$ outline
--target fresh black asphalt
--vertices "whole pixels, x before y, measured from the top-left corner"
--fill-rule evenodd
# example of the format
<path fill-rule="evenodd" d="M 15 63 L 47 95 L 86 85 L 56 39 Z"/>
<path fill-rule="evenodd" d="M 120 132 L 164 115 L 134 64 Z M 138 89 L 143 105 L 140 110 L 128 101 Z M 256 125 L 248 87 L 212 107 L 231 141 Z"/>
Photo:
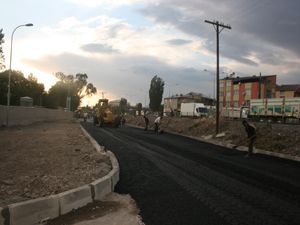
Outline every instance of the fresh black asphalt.
<path fill-rule="evenodd" d="M 84 127 L 96 140 L 99 144 L 114 152 L 119 161 L 120 167 L 120 179 L 115 191 L 124 194 L 130 194 L 136 201 L 138 206 L 141 210 L 141 215 L 146 225 L 263 225 L 300 225 L 300 163 L 262 155 L 255 155 L 249 158 L 244 157 L 245 153 L 205 143 L 177 135 L 167 134 L 158 135 L 153 132 L 130 127 L 113 128 L 107 127 L 101 129 L 85 122 Z"/>

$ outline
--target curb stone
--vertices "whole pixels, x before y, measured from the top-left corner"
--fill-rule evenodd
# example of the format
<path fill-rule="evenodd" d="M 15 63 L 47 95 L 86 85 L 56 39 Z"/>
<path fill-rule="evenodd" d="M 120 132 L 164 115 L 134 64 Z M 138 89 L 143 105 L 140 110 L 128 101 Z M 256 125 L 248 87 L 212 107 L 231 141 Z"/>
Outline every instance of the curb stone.
<path fill-rule="evenodd" d="M 203 142 L 228 148 L 241 151 L 248 151 L 248 147 L 244 146 L 240 146 L 234 145 L 229 143 L 225 144 L 219 141 L 211 140 L 210 140 L 203 138 L 196 137 L 185 135 L 178 133 L 170 131 L 164 131 L 167 133 L 178 135 L 186 137 Z M 295 161 L 300 162 L 300 157 L 298 156 L 293 156 L 275 152 L 272 152 L 264 150 L 254 148 L 254 153 L 257 153 L 271 156 Z M 142 127 L 134 125 L 128 124 L 126 125 L 129 126 L 141 129 Z"/>
<path fill-rule="evenodd" d="M 112 180 L 110 176 L 107 175 L 91 183 L 92 197 L 94 201 L 96 200 L 100 200 L 105 197 L 105 196 L 113 191 Z"/>
<path fill-rule="evenodd" d="M 18 225 L 33 224 L 40 223 L 49 219 L 51 219 L 55 218 L 59 216 L 59 200 L 57 195 L 53 195 L 51 196 L 34 199 L 18 203 L 16 203 L 8 205 L 9 212 L 10 216 L 10 225 Z"/>
<path fill-rule="evenodd" d="M 84 134 L 89 140 L 92 144 L 94 148 L 95 148 L 98 153 L 103 153 L 105 148 L 104 147 L 99 145 L 93 137 L 91 137 L 89 133 L 83 128 L 81 124 L 79 124 L 81 129 Z"/>
<path fill-rule="evenodd" d="M 84 206 L 93 201 L 92 198 L 91 189 L 89 185 L 85 185 L 78 188 L 74 189 L 61 193 L 57 195 L 59 197 L 60 215 L 62 215 L 66 214 L 71 211 L 79 208 Z"/>

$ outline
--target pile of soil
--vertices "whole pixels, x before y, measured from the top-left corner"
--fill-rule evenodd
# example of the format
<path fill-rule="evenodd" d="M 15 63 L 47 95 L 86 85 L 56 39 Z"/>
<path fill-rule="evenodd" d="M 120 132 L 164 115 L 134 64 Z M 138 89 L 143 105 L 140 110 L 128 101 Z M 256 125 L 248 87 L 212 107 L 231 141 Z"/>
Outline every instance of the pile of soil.
<path fill-rule="evenodd" d="M 96 153 L 91 143 L 83 133 L 78 123 L 70 121 L 61 121 L 59 122 L 37 123 L 27 126 L 14 127 L 0 130 L 0 193 L 0 206 L 4 206 L 8 204 L 58 193 L 72 189 L 89 183 L 108 174 L 112 167 L 108 156 L 104 153 Z"/>
<path fill-rule="evenodd" d="M 225 136 L 218 138 L 215 137 L 216 125 L 214 118 L 199 118 L 177 117 L 163 117 L 161 128 L 166 131 L 174 132 L 195 137 L 213 138 L 225 143 L 229 143 L 240 146 L 247 146 L 247 135 L 243 126 L 240 120 L 220 120 L 220 132 L 224 132 Z M 255 147 L 263 150 L 276 152 L 296 156 L 300 156 L 300 134 L 299 125 L 269 123 L 253 122 L 257 129 L 257 138 Z M 126 122 L 133 125 L 144 127 L 145 125 L 143 116 L 138 116 L 126 115 Z M 149 122 L 149 128 L 153 127 L 154 121 L 156 117 L 154 115 L 148 114 Z"/>

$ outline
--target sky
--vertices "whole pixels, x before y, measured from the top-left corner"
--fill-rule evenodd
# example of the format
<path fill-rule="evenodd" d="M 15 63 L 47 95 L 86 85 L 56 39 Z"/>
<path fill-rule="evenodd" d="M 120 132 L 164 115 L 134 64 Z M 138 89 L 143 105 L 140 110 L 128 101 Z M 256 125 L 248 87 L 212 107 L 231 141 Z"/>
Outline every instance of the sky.
<path fill-rule="evenodd" d="M 57 71 L 67 74 L 87 73 L 89 82 L 94 84 L 98 91 L 97 95 L 83 100 L 84 105 L 93 105 L 103 95 L 111 100 L 125 98 L 133 105 L 140 102 L 144 105 L 149 105 L 148 93 L 152 77 L 157 75 L 165 81 L 164 97 L 176 94 L 185 94 L 192 91 L 201 93 L 209 97 L 215 97 L 216 43 L 216 32 L 214 26 L 203 21 L 205 20 L 216 21 L 230 25 L 232 29 L 224 29 L 220 34 L 220 78 L 235 72 L 236 76 L 269 75 L 277 74 L 277 84 L 300 84 L 300 12 L 300 1 L 296 0 L 183 0 L 41 0 L 6 0 L 1 4 L 0 27 L 5 35 L 3 47 L 6 67 L 9 68 L 10 42 L 12 32 L 19 24 L 34 23 L 33 27 L 21 27 L 16 30 L 13 40 L 12 69 L 22 71 L 26 76 L 32 72 L 39 82 L 44 83 L 47 90 L 56 82 L 54 75 Z"/>

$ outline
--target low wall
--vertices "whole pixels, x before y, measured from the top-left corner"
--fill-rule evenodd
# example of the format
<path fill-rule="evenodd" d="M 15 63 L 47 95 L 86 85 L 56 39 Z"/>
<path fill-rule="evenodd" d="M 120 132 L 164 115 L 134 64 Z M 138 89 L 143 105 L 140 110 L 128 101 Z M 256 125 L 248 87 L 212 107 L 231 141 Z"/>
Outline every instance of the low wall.
<path fill-rule="evenodd" d="M 49 109 L 45 108 L 35 107 L 9 106 L 8 117 L 8 126 L 23 125 L 27 125 L 35 122 L 48 121 L 61 120 L 68 119 L 72 119 L 74 113 L 70 112 L 66 112 L 62 110 Z M 0 105 L 0 126 L 4 126 L 6 125 L 7 115 L 7 106 Z"/>

